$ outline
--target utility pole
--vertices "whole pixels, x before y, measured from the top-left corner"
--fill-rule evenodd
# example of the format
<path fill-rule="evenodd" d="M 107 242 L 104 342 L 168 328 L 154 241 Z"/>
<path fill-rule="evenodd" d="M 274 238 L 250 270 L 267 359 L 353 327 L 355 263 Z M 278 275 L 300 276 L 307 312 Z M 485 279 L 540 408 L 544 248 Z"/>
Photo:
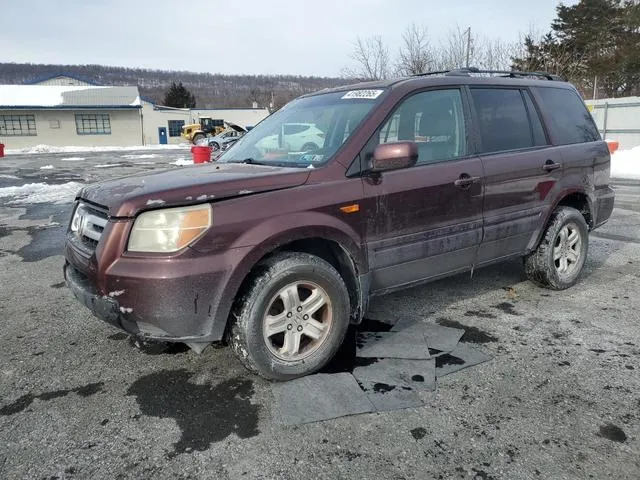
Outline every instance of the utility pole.
<path fill-rule="evenodd" d="M 466 31 L 467 35 L 466 56 L 466 68 L 469 68 L 470 58 L 471 38 L 471 27 L 469 27 Z"/>
<path fill-rule="evenodd" d="M 593 100 L 597 99 L 598 91 L 598 84 L 597 86 L 598 79 L 597 74 L 594 78 L 593 98 Z"/>

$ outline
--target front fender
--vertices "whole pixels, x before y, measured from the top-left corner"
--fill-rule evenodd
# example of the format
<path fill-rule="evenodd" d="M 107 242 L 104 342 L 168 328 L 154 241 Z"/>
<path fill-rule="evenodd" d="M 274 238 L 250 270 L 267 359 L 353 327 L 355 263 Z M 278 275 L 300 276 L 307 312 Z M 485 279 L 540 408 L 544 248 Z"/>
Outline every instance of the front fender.
<path fill-rule="evenodd" d="M 243 233 L 230 248 L 236 251 L 246 251 L 246 247 L 251 246 L 247 254 L 236 263 L 223 290 L 216 300 L 218 304 L 212 328 L 211 337 L 218 339 L 222 338 L 233 303 L 244 281 L 257 263 L 270 253 L 285 245 L 294 241 L 315 238 L 333 241 L 342 247 L 352 258 L 358 274 L 365 274 L 368 270 L 367 259 L 361 246 L 362 242 L 361 238 L 355 230 L 347 224 L 332 216 L 319 212 L 299 212 L 270 218 Z M 275 228 L 276 224 L 279 230 Z"/>

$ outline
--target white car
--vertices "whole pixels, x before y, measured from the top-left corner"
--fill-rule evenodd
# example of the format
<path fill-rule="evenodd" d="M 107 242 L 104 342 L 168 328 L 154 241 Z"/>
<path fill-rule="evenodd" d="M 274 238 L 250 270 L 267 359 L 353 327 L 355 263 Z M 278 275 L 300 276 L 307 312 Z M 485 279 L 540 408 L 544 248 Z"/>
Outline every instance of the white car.
<path fill-rule="evenodd" d="M 320 149 L 324 144 L 325 133 L 313 124 L 303 123 L 288 123 L 282 125 L 282 135 L 270 135 L 257 142 L 255 146 L 263 151 L 284 150 L 291 152 L 311 152 Z"/>

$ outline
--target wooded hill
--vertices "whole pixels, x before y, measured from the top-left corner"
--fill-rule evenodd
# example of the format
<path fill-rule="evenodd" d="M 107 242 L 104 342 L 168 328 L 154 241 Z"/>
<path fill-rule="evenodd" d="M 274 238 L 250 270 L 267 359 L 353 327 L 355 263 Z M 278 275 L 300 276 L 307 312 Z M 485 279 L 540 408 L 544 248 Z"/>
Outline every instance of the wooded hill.
<path fill-rule="evenodd" d="M 142 95 L 148 97 L 161 104 L 168 89 L 172 82 L 180 82 L 195 96 L 197 108 L 232 107 L 250 107 L 254 101 L 261 107 L 268 107 L 273 94 L 274 107 L 278 108 L 288 101 L 302 94 L 326 88 L 352 83 L 353 80 L 338 78 L 310 77 L 287 75 L 268 76 L 256 75 L 228 75 L 218 74 L 103 66 L 99 65 L 57 65 L 18 63 L 0 63 L 0 84 L 22 84 L 58 74 L 66 74 L 91 81 L 103 85 L 137 85 Z"/>

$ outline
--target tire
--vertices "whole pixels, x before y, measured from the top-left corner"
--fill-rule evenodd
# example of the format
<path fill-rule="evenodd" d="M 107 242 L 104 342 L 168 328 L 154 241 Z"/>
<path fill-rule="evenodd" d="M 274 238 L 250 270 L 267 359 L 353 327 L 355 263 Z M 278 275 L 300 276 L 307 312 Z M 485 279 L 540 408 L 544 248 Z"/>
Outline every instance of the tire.
<path fill-rule="evenodd" d="M 220 145 L 216 142 L 213 142 L 209 145 L 213 148 L 212 149 L 214 152 L 219 150 L 220 149 Z"/>
<path fill-rule="evenodd" d="M 228 343 L 243 365 L 250 371 L 270 380 L 289 380 L 316 372 L 328 363 L 340 348 L 349 326 L 350 306 L 348 291 L 340 274 L 327 262 L 310 254 L 295 252 L 285 252 L 274 255 L 260 264 L 255 274 L 236 302 L 228 335 Z M 271 332 L 266 328 L 271 325 Z"/>
<path fill-rule="evenodd" d="M 525 271 L 528 279 L 540 286 L 555 290 L 567 289 L 576 283 L 584 265 L 588 250 L 588 226 L 582 214 L 577 209 L 562 206 L 556 209 L 552 215 L 550 222 L 538 247 L 524 259 Z"/>
<path fill-rule="evenodd" d="M 303 145 L 302 150 L 304 152 L 313 152 L 317 151 L 319 147 L 315 144 L 315 143 L 311 142 Z"/>
<path fill-rule="evenodd" d="M 205 139 L 205 135 L 201 133 L 199 133 L 193 136 L 192 142 L 194 145 L 198 145 Z"/>

